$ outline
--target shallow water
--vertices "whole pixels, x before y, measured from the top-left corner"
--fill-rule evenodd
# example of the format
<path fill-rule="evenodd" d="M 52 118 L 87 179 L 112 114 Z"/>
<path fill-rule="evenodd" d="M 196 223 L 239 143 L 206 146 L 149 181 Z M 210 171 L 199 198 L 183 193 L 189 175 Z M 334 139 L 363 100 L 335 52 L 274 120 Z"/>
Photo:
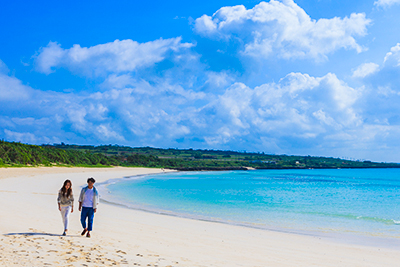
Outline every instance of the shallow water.
<path fill-rule="evenodd" d="M 203 172 L 183 172 L 144 176 L 140 178 L 115 180 L 103 186 L 100 192 L 103 199 L 129 207 L 143 210 L 199 219 L 209 220 L 267 229 L 296 232 L 310 232 L 350 234 L 388 238 L 400 238 L 400 169 L 333 169 L 329 170 L 267 170 L 245 171 Z"/>

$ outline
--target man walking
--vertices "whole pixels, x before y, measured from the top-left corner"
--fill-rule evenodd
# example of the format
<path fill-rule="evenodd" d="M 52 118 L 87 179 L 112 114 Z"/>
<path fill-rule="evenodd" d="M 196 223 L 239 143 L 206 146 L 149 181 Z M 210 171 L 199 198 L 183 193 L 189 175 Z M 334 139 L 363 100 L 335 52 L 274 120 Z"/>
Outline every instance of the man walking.
<path fill-rule="evenodd" d="M 94 214 L 97 210 L 97 206 L 99 202 L 99 196 L 98 192 L 94 186 L 95 180 L 94 178 L 88 178 L 87 182 L 89 186 L 82 188 L 79 199 L 79 211 L 81 211 L 81 224 L 84 229 L 81 234 L 83 236 L 87 231 L 87 237 L 90 237 L 90 233 L 92 230 Z M 86 228 L 86 217 L 88 220 L 88 225 Z"/>

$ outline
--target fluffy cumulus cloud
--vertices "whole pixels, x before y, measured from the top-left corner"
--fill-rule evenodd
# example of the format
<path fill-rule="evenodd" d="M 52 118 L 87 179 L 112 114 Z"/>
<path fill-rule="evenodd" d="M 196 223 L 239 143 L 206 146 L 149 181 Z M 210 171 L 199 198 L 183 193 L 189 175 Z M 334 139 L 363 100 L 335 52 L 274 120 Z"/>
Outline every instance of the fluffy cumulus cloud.
<path fill-rule="evenodd" d="M 71 70 L 87 75 L 101 75 L 107 73 L 130 72 L 142 68 L 149 67 L 165 59 L 171 51 L 177 52 L 183 49 L 192 47 L 193 44 L 181 42 L 181 38 L 161 39 L 144 43 L 139 43 L 130 39 L 121 41 L 117 40 L 109 43 L 96 45 L 91 47 L 82 47 L 78 44 L 68 49 L 63 49 L 59 43 L 51 42 L 45 47 L 41 48 L 37 55 L 35 56 L 36 70 L 43 73 L 49 74 L 53 72 L 55 67 L 65 67 Z"/>
<path fill-rule="evenodd" d="M 400 0 L 378 0 L 374 2 L 374 5 L 384 7 L 389 7 L 395 4 L 399 4 L 400 2 Z"/>
<path fill-rule="evenodd" d="M 262 2 L 251 9 L 246 9 L 243 5 L 222 7 L 211 16 L 204 15 L 196 19 L 194 28 L 197 33 L 210 38 L 226 40 L 237 39 L 244 44 L 242 53 L 256 57 L 268 57 L 272 54 L 277 55 L 282 58 L 313 58 L 317 59 L 326 58 L 327 54 L 342 48 L 349 49 L 355 49 L 358 53 L 366 49 L 358 44 L 355 38 L 357 36 L 364 36 L 367 32 L 367 27 L 371 21 L 362 13 L 354 13 L 344 18 L 321 19 L 317 20 L 311 19 L 309 15 L 292 0 L 277 1 L 272 0 L 268 2 Z"/>
<path fill-rule="evenodd" d="M 211 112 L 216 119 L 214 123 L 218 128 L 215 135 L 209 135 L 206 140 L 212 144 L 235 142 L 239 139 L 246 138 L 262 137 L 265 139 L 273 137 L 275 140 L 289 138 L 295 138 L 299 140 L 314 139 L 320 136 L 328 136 L 341 131 L 358 127 L 362 121 L 361 116 L 354 110 L 354 104 L 361 95 L 360 91 L 350 87 L 340 80 L 332 73 L 318 78 L 299 73 L 290 73 L 278 83 L 264 84 L 253 89 L 241 83 L 236 83 L 229 87 L 225 93 L 204 109 L 204 113 Z M 279 142 L 278 146 L 283 145 Z"/>

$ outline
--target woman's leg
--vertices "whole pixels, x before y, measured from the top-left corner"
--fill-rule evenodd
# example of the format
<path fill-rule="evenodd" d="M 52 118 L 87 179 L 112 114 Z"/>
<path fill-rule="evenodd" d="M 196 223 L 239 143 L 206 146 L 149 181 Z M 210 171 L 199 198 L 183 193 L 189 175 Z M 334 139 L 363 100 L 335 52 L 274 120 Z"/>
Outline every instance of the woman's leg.
<path fill-rule="evenodd" d="M 71 206 L 62 206 L 61 209 L 61 214 L 64 227 L 64 230 L 67 230 L 68 229 L 69 217 L 69 216 L 71 212 Z"/>
<path fill-rule="evenodd" d="M 68 230 L 69 221 L 69 217 L 71 212 L 71 208 L 73 207 L 70 206 L 68 206 L 67 205 L 65 214 L 64 219 L 65 224 L 64 222 L 65 231 L 66 230 Z"/>

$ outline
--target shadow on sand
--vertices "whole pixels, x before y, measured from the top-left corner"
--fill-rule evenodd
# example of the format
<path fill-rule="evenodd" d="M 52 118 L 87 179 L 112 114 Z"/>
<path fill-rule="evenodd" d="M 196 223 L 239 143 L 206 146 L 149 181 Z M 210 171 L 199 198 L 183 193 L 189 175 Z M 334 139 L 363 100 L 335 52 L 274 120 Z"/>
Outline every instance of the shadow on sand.
<path fill-rule="evenodd" d="M 60 234 L 45 233 L 31 232 L 23 232 L 21 233 L 8 233 L 3 235 L 8 236 L 47 236 L 64 237 L 80 237 L 80 235 L 68 235 L 64 236 Z"/>

